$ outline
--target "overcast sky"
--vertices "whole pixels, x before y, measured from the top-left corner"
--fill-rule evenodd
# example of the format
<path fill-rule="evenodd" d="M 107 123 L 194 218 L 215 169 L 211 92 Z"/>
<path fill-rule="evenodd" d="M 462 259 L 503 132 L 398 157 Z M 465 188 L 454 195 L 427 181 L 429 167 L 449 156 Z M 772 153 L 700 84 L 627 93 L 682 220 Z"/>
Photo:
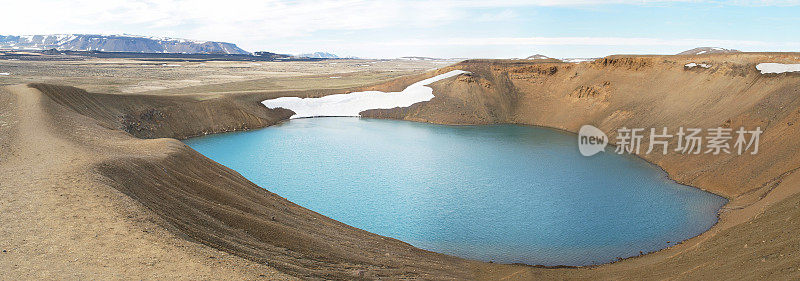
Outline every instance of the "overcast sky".
<path fill-rule="evenodd" d="M 505 0 L 394 1 L 388 0 L 307 1 L 299 0 L 139 0 L 125 1 L 91 0 L 54 1 L 46 0 L 24 0 L 1 3 L 4 11 L 0 19 L 0 34 L 9 35 L 74 33 L 107 34 L 130 34 L 232 42 L 249 51 L 269 51 L 293 54 L 317 51 L 326 51 L 342 56 L 355 56 L 367 58 L 391 58 L 405 56 L 509 58 L 524 57 L 537 53 L 555 57 L 597 57 L 618 53 L 648 53 L 671 54 L 698 46 L 716 46 L 751 51 L 800 51 L 800 0 L 784 1 L 715 1 L 539 0 L 527 1 Z"/>

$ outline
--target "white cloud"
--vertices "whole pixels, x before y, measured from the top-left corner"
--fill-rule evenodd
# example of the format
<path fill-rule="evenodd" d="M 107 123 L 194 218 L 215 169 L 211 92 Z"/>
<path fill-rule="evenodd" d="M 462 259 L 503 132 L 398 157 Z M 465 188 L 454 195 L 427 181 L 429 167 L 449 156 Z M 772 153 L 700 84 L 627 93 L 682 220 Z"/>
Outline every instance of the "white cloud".
<path fill-rule="evenodd" d="M 443 2 L 411 2 L 395 0 L 383 1 L 353 0 L 338 1 L 234 0 L 221 2 L 217 1 L 166 0 L 160 1 L 141 0 L 127 1 L 79 0 L 74 2 L 31 0 L 27 1 L 15 1 L 3 5 L 6 11 L 21 11 L 17 13 L 8 13 L 0 18 L 0 26 L 4 27 L 3 32 L 18 34 L 43 33 L 65 33 L 94 28 L 96 33 L 108 33 L 116 27 L 136 25 L 143 29 L 179 29 L 193 35 L 205 37 L 230 37 L 246 35 L 273 38 L 305 35 L 318 30 L 358 30 L 382 28 L 392 26 L 432 26 L 457 20 L 458 9 Z"/>
<path fill-rule="evenodd" d="M 440 57 L 495 57 L 499 58 L 524 57 L 536 53 L 543 53 L 557 57 L 599 57 L 614 54 L 626 53 L 635 54 L 649 53 L 656 54 L 673 54 L 688 49 L 700 46 L 718 46 L 749 51 L 790 51 L 800 49 L 800 42 L 774 42 L 747 40 L 725 40 L 692 38 L 680 39 L 605 37 L 451 37 L 451 38 L 405 39 L 378 42 L 321 40 L 317 41 L 309 41 L 291 47 L 310 48 L 317 46 L 324 46 L 333 52 L 352 52 L 361 56 L 370 58 L 395 57 L 405 55 L 414 55 Z"/>
<path fill-rule="evenodd" d="M 513 9 L 524 6 L 586 6 L 612 4 L 644 5 L 673 2 L 709 2 L 724 5 L 800 5 L 800 0 L 772 0 L 765 1 L 741 0 L 732 2 L 680 0 L 447 0 L 440 1 L 406 0 L 342 0 L 334 1 L 312 0 L 299 1 L 293 0 L 130 0 L 126 1 L 88 0 L 58 1 L 52 0 L 26 0 L 3 3 L 4 14 L 0 19 L 3 34 L 102 33 L 106 34 L 121 33 L 175 37 L 202 40 L 229 41 L 251 50 L 270 49 L 284 41 L 314 39 L 310 35 L 316 32 L 357 32 L 366 30 L 401 29 L 408 27 L 433 28 L 462 21 L 482 22 L 520 18 Z M 546 37 L 500 38 L 449 38 L 430 40 L 400 39 L 390 42 L 371 42 L 362 38 L 353 38 L 360 41 L 351 44 L 375 44 L 387 47 L 420 46 L 442 46 L 469 45 L 473 46 L 618 45 L 676 46 L 680 45 L 749 46 L 762 46 L 770 43 L 758 42 L 684 39 L 680 40 L 669 40 L 646 38 L 572 37 Z M 339 42 L 331 46 L 310 43 L 293 46 L 295 50 L 309 48 L 334 49 L 350 44 Z M 474 9 L 488 9 L 482 14 L 475 15 Z"/>
<path fill-rule="evenodd" d="M 693 39 L 670 39 L 648 38 L 604 37 L 505 37 L 483 38 L 449 38 L 418 40 L 402 40 L 387 42 L 378 42 L 377 45 L 392 46 L 489 46 L 516 45 L 539 46 L 555 45 L 560 46 L 582 45 L 587 46 L 729 46 L 733 45 L 738 46 L 751 46 L 755 47 L 762 46 L 800 46 L 800 42 L 787 42 L 779 43 L 759 41 L 737 40 Z"/>
<path fill-rule="evenodd" d="M 502 8 L 526 6 L 575 6 L 617 4 L 628 4 L 635 5 L 674 2 L 717 2 L 713 1 L 672 0 L 500 0 L 496 1 L 474 0 L 411 1 L 395 0 L 341 0 L 335 1 L 313 0 L 298 1 L 290 0 L 229 0 L 225 1 L 207 0 L 134 0 L 123 1 L 91 0 L 58 1 L 48 0 L 27 0 L 4 3 L 3 7 L 6 12 L 0 19 L 3 32 L 16 34 L 85 32 L 108 33 L 133 27 L 163 33 L 173 33 L 184 32 L 200 39 L 230 40 L 245 36 L 257 36 L 263 38 L 277 38 L 306 35 L 312 32 L 323 30 L 358 30 L 405 26 L 431 26 L 463 20 L 470 15 L 464 11 L 471 8 Z M 776 0 L 766 1 L 741 0 L 733 2 L 738 5 L 799 5 L 800 0 Z M 502 12 L 510 16 L 513 12 L 507 10 Z"/>

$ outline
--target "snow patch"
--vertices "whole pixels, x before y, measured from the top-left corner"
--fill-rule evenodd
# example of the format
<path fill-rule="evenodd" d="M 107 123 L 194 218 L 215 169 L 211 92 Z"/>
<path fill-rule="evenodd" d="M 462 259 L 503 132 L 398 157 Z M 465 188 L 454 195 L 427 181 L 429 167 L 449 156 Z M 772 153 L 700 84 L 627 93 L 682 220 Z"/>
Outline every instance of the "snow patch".
<path fill-rule="evenodd" d="M 398 107 L 406 107 L 419 102 L 428 101 L 434 97 L 432 88 L 425 86 L 437 81 L 459 75 L 468 72 L 460 70 L 453 70 L 412 84 L 400 92 L 392 92 L 368 91 L 332 95 L 316 98 L 283 97 L 274 99 L 266 100 L 262 102 L 267 108 L 281 108 L 290 109 L 296 113 L 291 118 L 297 118 L 327 116 L 349 116 L 356 117 L 360 116 L 360 112 L 371 109 L 388 109 Z"/>
<path fill-rule="evenodd" d="M 763 74 L 777 74 L 789 72 L 800 72 L 800 64 L 792 64 L 770 63 L 760 63 L 755 68 Z"/>
<path fill-rule="evenodd" d="M 708 64 L 700 63 L 700 64 L 692 62 L 685 65 L 685 67 L 690 68 L 690 69 L 696 67 L 700 67 L 708 69 L 712 66 Z"/>
<path fill-rule="evenodd" d="M 8 76 L 12 74 L 6 72 L 2 72 L 1 74 L 0 72 L 0 76 Z"/>
<path fill-rule="evenodd" d="M 576 63 L 587 62 L 597 60 L 594 58 L 563 58 L 562 61 L 570 63 Z"/>

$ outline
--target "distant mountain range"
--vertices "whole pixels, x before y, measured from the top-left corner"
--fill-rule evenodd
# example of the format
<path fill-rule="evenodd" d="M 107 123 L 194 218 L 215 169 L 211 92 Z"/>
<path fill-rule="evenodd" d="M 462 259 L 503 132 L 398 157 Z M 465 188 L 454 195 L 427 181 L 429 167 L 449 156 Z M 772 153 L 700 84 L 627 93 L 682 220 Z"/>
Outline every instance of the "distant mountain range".
<path fill-rule="evenodd" d="M 733 49 L 728 49 L 717 47 L 700 47 L 696 48 L 681 52 L 676 55 L 699 55 L 704 54 L 725 53 L 734 53 L 741 52 L 741 51 Z"/>
<path fill-rule="evenodd" d="M 297 55 L 297 57 L 304 58 L 318 58 L 331 59 L 340 58 L 340 57 L 334 54 L 325 52 L 315 52 L 313 53 L 308 53 Z"/>
<path fill-rule="evenodd" d="M 427 57 L 413 56 L 407 56 L 405 57 L 401 57 L 397 59 L 402 60 L 421 61 L 433 61 L 442 60 L 444 59 L 438 58 Z"/>
<path fill-rule="evenodd" d="M 125 52 L 148 53 L 174 53 L 197 54 L 251 54 L 231 43 L 221 42 L 191 40 L 172 38 L 139 36 L 131 35 L 107 35 L 85 34 L 59 34 L 57 35 L 42 35 L 6 36 L 0 35 L 0 49 L 34 49 L 45 50 L 50 49 L 80 51 Z"/>
<path fill-rule="evenodd" d="M 536 55 L 529 56 L 524 59 L 527 60 L 534 60 L 538 62 L 561 62 L 561 60 L 553 58 L 540 54 L 534 54 Z"/>
<path fill-rule="evenodd" d="M 530 56 L 525 59 L 531 60 L 535 60 L 534 59 L 538 60 L 542 60 L 551 59 L 551 58 L 540 54 L 537 54 Z"/>
<path fill-rule="evenodd" d="M 62 51 L 91 51 L 114 52 L 152 53 L 201 54 L 228 54 L 247 55 L 252 54 L 240 48 L 234 44 L 225 42 L 191 40 L 174 38 L 127 35 L 69 34 L 54 34 L 52 35 L 25 35 L 19 36 L 11 35 L 5 36 L 0 34 L 0 49 L 31 50 L 47 50 L 54 49 Z M 677 55 L 696 55 L 720 53 L 728 53 L 741 52 L 738 50 L 715 47 L 699 47 L 679 53 Z M 325 59 L 336 59 L 341 57 L 327 52 L 315 52 L 297 55 L 298 58 Z M 556 60 L 540 54 L 525 58 L 529 60 Z M 416 60 L 439 60 L 434 58 L 420 57 L 404 57 L 399 59 Z M 284 59 L 284 55 L 270 54 Z"/>

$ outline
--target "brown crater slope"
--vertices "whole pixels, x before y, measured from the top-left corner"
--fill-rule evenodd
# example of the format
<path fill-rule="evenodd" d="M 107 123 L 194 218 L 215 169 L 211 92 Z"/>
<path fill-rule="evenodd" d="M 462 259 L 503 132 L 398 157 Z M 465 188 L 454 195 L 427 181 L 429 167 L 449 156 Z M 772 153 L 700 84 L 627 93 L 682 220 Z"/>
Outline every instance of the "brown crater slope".
<path fill-rule="evenodd" d="M 344 89 L 214 95 L 103 95 L 68 87 L 41 84 L 0 88 L 0 225 L 1 267 L 11 279 L 116 279 L 144 278 L 165 279 L 361 279 L 484 279 L 488 280 L 563 279 L 669 279 L 796 279 L 800 276 L 799 237 L 800 176 L 793 172 L 799 167 L 796 119 L 800 113 L 800 74 L 761 75 L 754 69 L 757 62 L 798 62 L 798 54 L 738 54 L 695 56 L 614 56 L 582 64 L 479 60 L 467 61 L 447 68 L 357 89 L 400 90 L 409 84 L 452 69 L 465 69 L 472 73 L 434 83 L 434 100 L 409 107 L 363 112 L 364 116 L 452 124 L 514 123 L 546 126 L 575 131 L 583 124 L 594 124 L 611 135 L 616 127 L 675 127 L 760 126 L 765 130 L 758 155 L 722 156 L 641 155 L 662 167 L 675 179 L 731 198 L 716 226 L 705 234 L 662 251 L 601 266 L 581 268 L 547 268 L 474 262 L 416 249 L 403 242 L 358 230 L 309 211 L 249 182 L 235 172 L 200 155 L 176 140 L 203 134 L 266 127 L 288 117 L 288 111 L 264 109 L 257 101 L 280 96 L 315 96 L 340 93 Z M 683 67 L 690 62 L 711 64 L 711 69 Z"/>
<path fill-rule="evenodd" d="M 415 248 L 403 242 L 356 229 L 306 209 L 255 185 L 237 173 L 201 155 L 177 140 L 162 137 L 184 138 L 201 134 L 268 126 L 288 117 L 287 110 L 269 110 L 257 102 L 270 97 L 292 95 L 315 95 L 320 93 L 296 92 L 267 93 L 209 98 L 202 96 L 167 97 L 139 95 L 110 95 L 91 93 L 72 87 L 34 84 L 0 88 L 2 120 L 0 162 L 1 225 L 0 242 L 0 267 L 10 279 L 136 279 L 140 278 L 223 279 L 362 279 L 385 278 L 466 279 L 471 275 L 464 260 Z"/>
<path fill-rule="evenodd" d="M 545 126 L 576 132 L 584 124 L 594 125 L 614 136 L 616 128 L 691 128 L 732 127 L 763 128 L 761 151 L 756 155 L 737 156 L 685 155 L 671 153 L 666 156 L 652 154 L 642 156 L 666 169 L 675 180 L 729 197 L 734 197 L 750 191 L 783 174 L 800 166 L 800 140 L 788 136 L 800 131 L 795 125 L 800 117 L 800 74 L 761 75 L 754 66 L 761 61 L 798 62 L 793 55 L 743 55 L 712 55 L 701 57 L 667 56 L 611 57 L 583 64 L 555 63 L 530 64 L 518 61 L 466 61 L 451 67 L 472 72 L 454 79 L 433 84 L 435 98 L 429 102 L 416 104 L 408 108 L 365 111 L 362 116 L 450 124 L 476 124 L 509 123 Z M 689 62 L 712 64 L 710 69 L 684 67 Z"/>
<path fill-rule="evenodd" d="M 572 277 L 630 279 L 643 278 L 732 279 L 736 278 L 797 277 L 800 272 L 800 239 L 793 235 L 800 227 L 797 217 L 800 200 L 800 176 L 794 173 L 800 166 L 800 126 L 800 73 L 761 75 L 754 66 L 763 62 L 800 63 L 800 53 L 738 53 L 697 56 L 613 56 L 582 64 L 478 60 L 466 61 L 442 70 L 461 69 L 472 73 L 433 84 L 435 98 L 428 102 L 415 104 L 410 107 L 361 112 L 363 116 L 448 124 L 475 124 L 508 123 L 544 126 L 575 132 L 584 124 L 591 124 L 605 131 L 613 143 L 616 128 L 669 128 L 674 134 L 678 127 L 697 128 L 732 127 L 763 128 L 758 155 L 719 155 L 645 154 L 649 140 L 644 141 L 640 156 L 662 167 L 674 180 L 728 197 L 731 201 L 720 214 L 721 222 L 705 234 L 658 253 L 603 266 L 575 269 L 545 269 L 517 266 L 482 266 L 485 279 L 508 277 L 524 279 L 537 277 L 566 278 Z M 709 64 L 710 68 L 684 66 L 691 62 Z"/>

